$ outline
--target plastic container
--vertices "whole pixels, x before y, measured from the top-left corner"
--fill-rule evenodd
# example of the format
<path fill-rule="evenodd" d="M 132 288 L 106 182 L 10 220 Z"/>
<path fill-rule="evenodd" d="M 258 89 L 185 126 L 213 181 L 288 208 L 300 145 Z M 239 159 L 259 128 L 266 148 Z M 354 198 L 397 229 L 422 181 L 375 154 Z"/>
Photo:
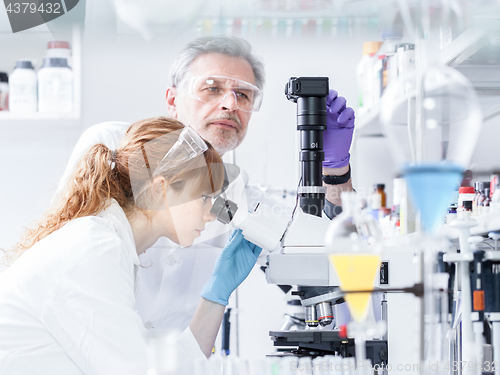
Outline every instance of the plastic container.
<path fill-rule="evenodd" d="M 71 70 L 68 66 L 66 58 L 45 58 L 44 63 L 38 74 L 39 112 L 53 112 L 68 113 L 73 111 L 73 74 Z"/>
<path fill-rule="evenodd" d="M 472 212 L 472 216 L 476 216 L 479 215 L 480 207 L 483 201 L 485 200 L 484 191 L 485 188 L 490 188 L 490 182 L 488 181 L 481 181 L 475 183 L 475 196 L 473 202 Z"/>
<path fill-rule="evenodd" d="M 493 173 L 490 177 L 490 198 L 492 198 L 495 191 L 496 186 L 500 183 L 500 174 L 498 173 Z"/>
<path fill-rule="evenodd" d="M 8 77 L 7 73 L 3 72 L 0 72 L 0 111 L 6 111 L 10 108 L 8 108 L 9 99 L 9 90 Z"/>
<path fill-rule="evenodd" d="M 415 44 L 405 43 L 399 45 L 397 50 L 398 68 L 397 77 L 401 77 L 410 72 L 415 70 Z"/>
<path fill-rule="evenodd" d="M 489 188 L 485 188 L 484 191 L 484 196 L 485 198 L 483 202 L 481 203 L 479 212 L 482 216 L 483 215 L 490 213 L 491 207 L 490 189 Z"/>
<path fill-rule="evenodd" d="M 475 191 L 474 187 L 460 187 L 459 190 L 458 204 L 457 208 L 457 212 L 459 212 L 463 211 L 463 202 L 466 201 L 473 201 L 475 196 Z"/>
<path fill-rule="evenodd" d="M 9 81 L 9 110 L 14 113 L 32 113 L 37 111 L 37 76 L 31 61 L 32 60 L 23 59 L 17 61 L 14 71 L 11 73 Z"/>
<path fill-rule="evenodd" d="M 382 42 L 378 41 L 363 42 L 363 55 L 357 66 L 358 93 L 359 91 L 358 100 L 358 108 L 364 111 L 373 104 L 373 96 L 372 92 L 373 90 L 372 75 L 373 57 L 382 45 Z"/>
<path fill-rule="evenodd" d="M 46 57 L 60 58 L 64 58 L 67 60 L 67 64 L 71 69 L 72 65 L 72 59 L 70 46 L 69 42 L 63 41 L 52 41 L 48 43 L 46 53 Z"/>
<path fill-rule="evenodd" d="M 403 37 L 403 30 L 400 28 L 388 28 L 383 31 L 382 35 L 383 43 L 376 55 L 379 59 L 383 55 L 382 63 L 381 82 L 380 96 L 382 95 L 385 89 L 389 84 L 393 80 L 397 77 L 398 65 L 398 60 L 396 56 L 398 45 L 400 45 Z"/>
<path fill-rule="evenodd" d="M 500 185 L 497 184 L 495 187 L 495 190 L 492 196 L 490 206 L 491 207 L 490 210 L 496 212 L 500 211 Z"/>
<path fill-rule="evenodd" d="M 373 87 L 372 94 L 372 100 L 374 104 L 379 101 L 381 96 L 383 92 L 383 82 L 384 82 L 383 78 L 385 61 L 383 60 L 387 57 L 384 55 L 378 55 L 373 65 L 372 76 Z"/>

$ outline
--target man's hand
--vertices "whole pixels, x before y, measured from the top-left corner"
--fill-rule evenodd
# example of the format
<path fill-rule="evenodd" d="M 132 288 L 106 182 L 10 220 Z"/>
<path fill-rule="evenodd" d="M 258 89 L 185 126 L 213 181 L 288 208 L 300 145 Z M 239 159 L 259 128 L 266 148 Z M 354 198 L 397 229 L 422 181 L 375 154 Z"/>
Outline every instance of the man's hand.
<path fill-rule="evenodd" d="M 326 99 L 327 107 L 327 129 L 324 133 L 324 144 L 325 160 L 323 163 L 323 168 L 340 168 L 348 166 L 350 157 L 349 151 L 351 145 L 354 127 L 355 116 L 352 108 L 346 106 L 346 99 L 338 95 L 337 91 L 330 89 L 330 92 Z M 339 173 L 340 175 L 344 173 Z"/>

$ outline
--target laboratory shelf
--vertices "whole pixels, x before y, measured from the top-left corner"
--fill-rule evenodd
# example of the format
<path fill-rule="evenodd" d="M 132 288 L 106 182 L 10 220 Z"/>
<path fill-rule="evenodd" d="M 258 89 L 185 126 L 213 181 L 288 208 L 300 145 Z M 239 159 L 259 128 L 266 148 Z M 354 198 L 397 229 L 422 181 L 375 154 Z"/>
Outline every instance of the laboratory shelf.
<path fill-rule="evenodd" d="M 70 113 L 12 113 L 8 111 L 0 111 L 0 127 L 13 126 L 24 120 L 59 120 L 64 119 L 79 120 L 81 116 L 82 63 L 82 32 L 79 27 L 75 25 L 72 30 L 71 37 L 69 41 L 71 46 L 73 79 L 73 111 Z M 9 74 L 13 72 L 5 67 L 14 66 L 17 59 L 25 57 L 35 56 L 38 58 L 29 58 L 35 62 L 35 67 L 41 64 L 45 51 L 45 47 L 49 41 L 53 41 L 54 37 L 51 33 L 43 29 L 38 31 L 26 32 L 21 32 L 14 35 L 10 33 L 0 34 L 0 43 L 3 47 L 2 50 L 1 71 L 8 71 Z"/>
<path fill-rule="evenodd" d="M 0 126 L 6 125 L 8 120 L 48 120 L 71 119 L 80 119 L 80 114 L 75 112 L 67 113 L 42 113 L 38 112 L 30 113 L 12 113 L 8 111 L 0 111 Z M 12 122 L 10 121 L 7 123 L 12 124 Z"/>
<path fill-rule="evenodd" d="M 358 120 L 355 129 L 358 136 L 368 137 L 371 136 L 382 136 L 383 134 L 382 127 L 379 120 L 379 115 L 380 111 L 379 104 L 379 103 L 365 110 L 362 114 L 358 115 Z"/>
<path fill-rule="evenodd" d="M 473 219 L 479 224 L 471 228 L 471 235 L 478 235 L 487 236 L 488 233 L 494 231 L 500 231 L 500 212 L 495 212 L 487 214 L 473 217 Z M 459 233 L 457 229 L 453 227 L 449 224 L 445 224 L 440 229 L 439 234 L 447 237 L 451 239 L 457 239 Z"/>
<path fill-rule="evenodd" d="M 487 44 L 487 31 L 472 27 L 466 30 L 440 52 L 438 60 L 441 63 L 452 67 L 456 67 L 474 54 Z"/>
<path fill-rule="evenodd" d="M 500 107 L 498 104 L 498 95 L 500 91 L 500 79 L 496 78 L 499 72 L 498 65 L 483 66 L 477 65 L 467 65 L 463 63 L 474 55 L 489 43 L 489 36 L 488 32 L 482 29 L 472 27 L 466 30 L 441 51 L 438 57 L 439 62 L 455 68 L 470 79 L 480 98 L 485 121 L 495 117 L 500 113 Z M 379 136 L 383 136 L 383 131 L 380 122 L 380 107 L 381 99 L 371 107 L 367 109 L 357 116 L 357 135 L 362 137 Z M 489 76 L 488 80 L 484 79 L 478 80 L 478 76 L 482 77 Z M 409 97 L 404 97 L 400 99 L 405 102 Z"/>

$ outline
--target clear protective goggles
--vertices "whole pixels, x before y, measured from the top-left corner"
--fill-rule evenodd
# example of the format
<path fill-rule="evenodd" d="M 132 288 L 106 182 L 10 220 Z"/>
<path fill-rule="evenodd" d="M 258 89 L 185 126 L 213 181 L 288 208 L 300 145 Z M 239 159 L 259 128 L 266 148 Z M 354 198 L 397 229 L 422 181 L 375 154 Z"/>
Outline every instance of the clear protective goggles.
<path fill-rule="evenodd" d="M 239 167 L 222 163 L 207 163 L 203 154 L 208 148 L 206 143 L 193 128 L 186 127 L 181 130 L 174 131 L 153 139 L 133 152 L 129 158 L 129 172 L 132 191 L 136 205 L 140 208 L 149 210 L 155 209 L 151 199 L 151 187 L 156 177 L 161 176 L 176 181 L 180 178 L 187 180 L 182 189 L 190 189 L 200 194 L 181 194 L 182 198 L 167 203 L 170 207 L 199 198 L 199 195 L 203 196 L 203 200 L 213 200 L 222 192 L 227 189 L 228 185 L 239 175 Z M 170 148 L 161 159 L 151 150 L 159 150 L 163 148 Z"/>
<path fill-rule="evenodd" d="M 206 142 L 197 134 L 198 133 L 187 125 L 181 132 L 177 141 L 161 160 L 152 174 L 153 179 L 164 172 L 177 166 L 204 153 L 208 148 Z"/>
<path fill-rule="evenodd" d="M 254 85 L 245 81 L 228 77 L 220 76 L 193 76 L 190 83 L 189 92 L 192 97 L 204 103 L 213 104 L 220 104 L 232 95 L 236 102 L 237 108 L 245 112 L 255 112 L 259 111 L 263 97 L 262 91 Z"/>

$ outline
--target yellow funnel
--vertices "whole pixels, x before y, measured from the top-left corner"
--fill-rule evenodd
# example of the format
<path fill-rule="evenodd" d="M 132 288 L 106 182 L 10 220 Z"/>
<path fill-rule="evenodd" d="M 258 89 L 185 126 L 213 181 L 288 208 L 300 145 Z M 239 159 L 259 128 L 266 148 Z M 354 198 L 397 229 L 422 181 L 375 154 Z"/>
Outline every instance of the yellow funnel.
<path fill-rule="evenodd" d="M 342 291 L 372 290 L 375 279 L 380 266 L 380 255 L 370 254 L 331 254 L 329 257 L 331 263 L 336 271 L 341 284 L 340 287 Z M 370 293 L 347 293 L 344 298 L 348 304 L 351 314 L 357 323 L 358 322 L 365 320 L 368 312 L 368 306 L 370 299 Z"/>

